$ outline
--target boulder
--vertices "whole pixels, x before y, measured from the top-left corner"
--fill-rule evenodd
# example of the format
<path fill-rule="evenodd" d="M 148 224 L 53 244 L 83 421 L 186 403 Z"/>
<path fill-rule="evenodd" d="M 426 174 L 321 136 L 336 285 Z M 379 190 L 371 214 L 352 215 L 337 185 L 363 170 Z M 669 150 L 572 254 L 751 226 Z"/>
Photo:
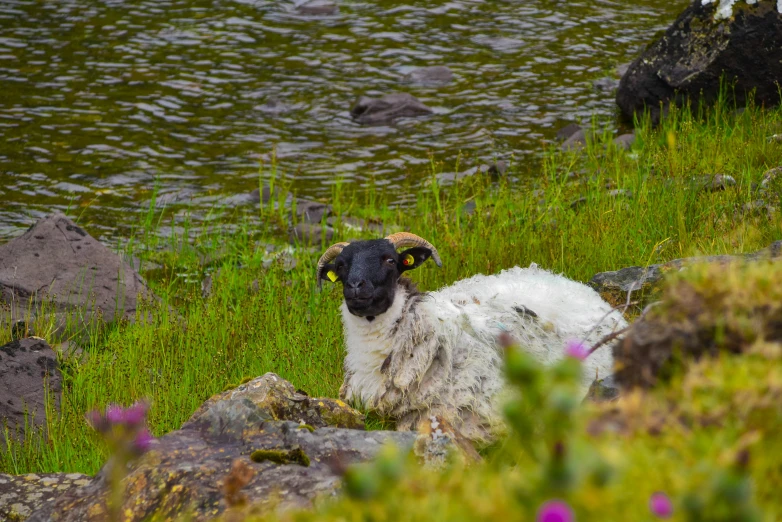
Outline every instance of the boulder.
<path fill-rule="evenodd" d="M 743 2 L 721 2 L 695 0 L 678 18 L 659 39 L 647 48 L 632 64 L 621 80 L 615 99 L 624 115 L 631 119 L 636 114 L 648 109 L 653 120 L 658 122 L 662 103 L 663 109 L 670 103 L 682 104 L 689 96 L 696 102 L 701 93 L 706 103 L 717 100 L 720 90 L 720 79 L 724 72 L 738 106 L 745 105 L 748 93 L 755 89 L 755 102 L 774 106 L 780 102 L 778 84 L 782 59 L 782 15 L 775 0 L 759 0 L 753 5 Z"/>
<path fill-rule="evenodd" d="M 782 342 L 782 263 L 760 262 L 725 266 L 709 265 L 698 267 L 695 277 L 678 276 L 663 287 L 659 302 L 633 323 L 625 334 L 612 347 L 617 370 L 614 376 L 623 390 L 636 387 L 647 388 L 668 380 L 678 371 L 687 370 L 693 360 L 722 353 L 741 354 L 749 352 L 763 353 L 763 343 L 773 343 L 768 354 L 777 353 Z"/>
<path fill-rule="evenodd" d="M 249 401 L 269 415 L 270 420 L 289 420 L 300 421 L 315 427 L 333 427 L 357 429 L 364 429 L 364 416 L 338 399 L 320 398 L 310 398 L 306 393 L 296 390 L 292 384 L 273 373 L 269 373 L 223 392 L 208 399 L 190 418 L 188 422 L 196 422 L 217 403 L 228 401 Z"/>
<path fill-rule="evenodd" d="M 447 84 L 453 80 L 453 73 L 447 66 L 430 66 L 415 69 L 404 76 L 403 81 L 425 85 L 438 84 Z"/>
<path fill-rule="evenodd" d="M 433 110 L 408 93 L 395 93 L 378 98 L 361 97 L 350 112 L 351 117 L 358 123 L 368 125 L 379 125 L 389 123 L 398 118 L 413 117 L 431 114 Z"/>
<path fill-rule="evenodd" d="M 25 428 L 25 413 L 27 413 L 27 422 L 36 427 L 45 426 L 46 415 L 45 402 L 47 390 L 53 400 L 53 407 L 59 412 L 62 377 L 58 367 L 56 355 L 46 341 L 33 337 L 13 341 L 0 347 L 0 441 L 4 440 L 3 422 L 7 424 L 10 433 L 15 434 Z"/>
<path fill-rule="evenodd" d="M 38 221 L 22 235 L 0 246 L 0 323 L 14 322 L 45 308 L 63 316 L 78 309 L 83 311 L 85 320 L 100 318 L 108 321 L 124 318 L 134 318 L 140 298 L 154 298 L 153 294 L 139 274 L 119 256 L 95 239 L 63 214 L 56 213 Z"/>
<path fill-rule="evenodd" d="M 24 521 L 35 511 L 51 505 L 57 497 L 66 492 L 88 484 L 91 479 L 89 476 L 76 473 L 54 473 L 50 474 L 34 474 L 14 475 L 0 474 L 0 520 L 11 521 Z"/>
<path fill-rule="evenodd" d="M 766 248 L 753 253 L 736 255 L 718 255 L 677 259 L 663 264 L 650 265 L 646 267 L 637 266 L 624 268 L 619 270 L 599 273 L 592 277 L 587 284 L 593 288 L 609 303 L 615 306 L 620 306 L 626 303 L 628 291 L 634 291 L 633 300 L 636 301 L 643 295 L 649 296 L 653 294 L 666 273 L 678 270 L 697 263 L 711 263 L 726 264 L 739 261 L 753 261 L 763 259 L 772 259 L 776 260 L 782 257 L 782 241 L 776 241 Z"/>
<path fill-rule="evenodd" d="M 583 128 L 580 128 L 574 132 L 567 137 L 560 147 L 564 151 L 579 150 L 586 146 L 587 141 L 587 137 L 586 132 Z"/>
<path fill-rule="evenodd" d="M 417 436 L 412 432 L 363 431 L 363 421 L 362 416 L 337 399 L 310 398 L 276 375 L 269 373 L 210 399 L 180 428 L 161 437 L 145 455 L 131 465 L 122 484 L 125 491 L 123 509 L 127 521 L 164 520 L 188 514 L 191 520 L 211 520 L 241 502 L 258 512 L 295 507 L 309 507 L 317 496 L 332 496 L 340 489 L 341 475 L 347 465 L 372 459 L 384 443 L 391 442 L 403 449 L 411 448 Z M 28 521 L 96 521 L 106 519 L 107 476 L 105 467 L 97 476 L 81 487 L 67 492 L 34 512 Z"/>

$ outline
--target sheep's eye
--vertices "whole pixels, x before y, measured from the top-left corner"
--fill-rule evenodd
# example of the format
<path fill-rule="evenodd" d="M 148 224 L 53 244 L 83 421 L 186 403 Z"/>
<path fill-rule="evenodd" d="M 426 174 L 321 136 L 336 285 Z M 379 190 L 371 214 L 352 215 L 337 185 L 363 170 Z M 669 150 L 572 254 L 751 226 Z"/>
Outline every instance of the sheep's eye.
<path fill-rule="evenodd" d="M 395 265 L 395 260 L 392 258 L 388 258 L 385 260 L 387 264 L 391 265 Z"/>

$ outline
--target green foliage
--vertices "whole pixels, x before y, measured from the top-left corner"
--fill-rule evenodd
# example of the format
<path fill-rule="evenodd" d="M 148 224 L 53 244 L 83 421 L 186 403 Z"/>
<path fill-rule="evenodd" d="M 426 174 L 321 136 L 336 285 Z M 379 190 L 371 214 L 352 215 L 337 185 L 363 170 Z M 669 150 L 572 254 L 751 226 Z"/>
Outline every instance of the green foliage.
<path fill-rule="evenodd" d="M 596 136 L 581 153 L 545 152 L 537 172 L 510 171 L 515 180 L 503 179 L 496 184 L 480 175 L 447 185 L 437 176 L 444 166 L 433 162 L 430 183 L 417 190 L 413 207 L 390 207 L 379 190 L 365 195 L 336 184 L 330 202 L 338 213 L 360 217 L 366 224 L 384 223 L 383 233 L 409 229 L 435 243 L 445 264 L 441 270 L 429 263 L 411 274 L 423 290 L 432 290 L 467 276 L 533 263 L 585 282 L 596 272 L 665 261 L 689 255 L 746 252 L 761 248 L 782 237 L 782 220 L 741 210 L 758 197 L 752 189 L 767 169 L 782 164 L 782 145 L 766 138 L 782 131 L 782 110 L 749 108 L 740 114 L 721 109 L 702 114 L 674 110 L 658 130 L 642 123 L 632 151 L 615 148 L 608 136 Z M 126 247 L 126 253 L 142 260 L 142 271 L 162 301 L 142 304 L 134 324 L 116 323 L 94 328 L 88 337 L 57 338 L 50 318 L 38 318 L 32 329 L 53 344 L 69 340 L 69 350 L 63 353 L 64 388 L 60 416 L 49 415 L 47 437 L 27 431 L 21 443 L 11 439 L 0 456 L 0 471 L 14 473 L 59 471 L 96 473 L 107 456 L 83 419 L 86 411 L 113 403 L 128 405 L 144 397 L 150 401 L 149 424 L 157 437 L 178 428 L 205 399 L 247 376 L 274 371 L 311 395 L 336 396 L 342 379 L 343 339 L 338 308 L 342 297 L 337 287 L 326 283 L 318 293 L 313 269 L 324 245 L 269 253 L 266 246 L 280 243 L 288 225 L 283 207 L 285 189 L 274 175 L 263 173 L 259 183 L 275 185 L 283 191 L 252 213 L 207 222 L 196 230 L 188 217 L 151 211 Z M 477 491 L 506 491 L 499 475 L 476 485 L 470 476 L 458 484 L 436 477 L 425 478 L 421 486 L 458 494 L 462 487 Z M 679 480 L 672 470 L 644 472 L 631 466 L 624 479 L 663 486 Z M 726 173 L 736 178 L 737 184 L 723 191 L 703 191 L 692 176 Z M 579 475 L 571 476 L 567 465 L 581 442 L 567 443 L 563 461 L 549 470 L 561 474 L 562 487 L 585 480 Z M 565 394 L 545 397 L 554 414 L 568 420 L 574 406 Z M 379 232 L 360 231 L 337 222 L 335 240 L 380 236 Z M 522 360 L 514 378 L 544 379 Z M 551 453 L 553 440 L 546 445 L 529 447 L 525 459 Z M 512 480 L 515 496 L 532 495 L 529 483 Z M 601 477 L 618 473 L 608 448 L 601 458 L 612 465 L 613 472 L 594 472 Z M 208 274 L 212 277 L 211 293 L 204 298 L 201 283 Z M 606 186 L 631 192 L 631 197 L 611 196 Z M 0 329 L 0 343 L 10 340 L 10 327 Z M 371 427 L 388 426 L 387 420 L 372 417 Z M 648 457 L 670 450 L 650 445 Z M 579 505 L 588 512 L 598 509 L 582 498 Z M 682 440 L 674 441 L 682 456 L 688 454 Z M 503 509 L 501 503 L 486 507 L 487 513 Z M 616 492 L 617 507 L 629 501 Z"/>

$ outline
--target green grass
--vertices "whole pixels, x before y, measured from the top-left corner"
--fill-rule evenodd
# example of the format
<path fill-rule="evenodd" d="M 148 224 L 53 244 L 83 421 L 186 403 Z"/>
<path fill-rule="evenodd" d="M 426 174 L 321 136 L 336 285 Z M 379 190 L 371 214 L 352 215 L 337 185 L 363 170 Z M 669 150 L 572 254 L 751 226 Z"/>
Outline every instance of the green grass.
<path fill-rule="evenodd" d="M 382 199 L 382 191 L 355 192 L 337 184 L 330 201 L 338 211 L 385 224 L 386 231 L 409 230 L 430 240 L 442 254 L 443 269 L 427 264 L 411 276 L 427 291 L 479 272 L 490 273 L 508 267 L 533 263 L 585 282 L 595 273 L 631 265 L 644 265 L 696 254 L 721 254 L 757 250 L 782 237 L 782 220 L 737 212 L 756 198 L 752 187 L 767 169 L 782 164 L 782 145 L 767 138 L 782 131 L 782 110 L 749 108 L 739 115 L 720 108 L 703 114 L 675 110 L 658 130 L 642 124 L 633 151 L 618 150 L 610 144 L 610 136 L 599 136 L 581 153 L 546 152 L 534 171 L 512 171 L 521 181 L 494 183 L 479 176 L 441 187 L 436 174 L 444 167 L 433 163 L 430 184 L 416 191 L 416 205 L 395 209 Z M 151 400 L 150 421 L 156 436 L 178 428 L 205 399 L 243 378 L 274 371 L 311 395 L 336 396 L 341 382 L 343 350 L 339 289 L 327 283 L 317 292 L 313 268 L 324 245 L 295 250 L 296 267 L 290 270 L 283 259 L 271 260 L 265 245 L 282 242 L 287 221 L 279 206 L 267 205 L 247 215 L 222 216 L 197 229 L 185 217 L 149 210 L 125 249 L 143 260 L 144 274 L 163 301 L 145 305 L 136 324 L 111 324 L 93 332 L 88 342 L 70 341 L 83 349 L 83 357 L 69 356 L 63 361 L 64 387 L 61 414 L 48 419 L 49 435 L 45 440 L 28 434 L 25 443 L 10 442 L 0 455 L 0 471 L 13 473 L 62 471 L 96 473 L 107 456 L 84 420 L 85 411 L 114 402 L 127 405 L 142 397 Z M 726 173 L 736 178 L 737 186 L 715 193 L 694 189 L 690 177 Z M 336 240 L 378 236 L 337 224 Z M 62 341 L 49 333 L 52 327 L 42 318 L 34 328 L 53 344 Z M 201 281 L 207 272 L 213 275 L 212 295 L 201 298 Z M 605 185 L 632 191 L 632 198 L 610 197 Z M 177 218 L 176 233 L 164 238 L 157 232 Z M 261 174 L 261 182 L 277 182 L 273 172 Z M 0 343 L 10 340 L 10 329 L 0 329 Z M 571 202 L 585 196 L 585 203 L 571 209 Z M 467 203 L 475 205 L 473 213 L 464 211 Z"/>

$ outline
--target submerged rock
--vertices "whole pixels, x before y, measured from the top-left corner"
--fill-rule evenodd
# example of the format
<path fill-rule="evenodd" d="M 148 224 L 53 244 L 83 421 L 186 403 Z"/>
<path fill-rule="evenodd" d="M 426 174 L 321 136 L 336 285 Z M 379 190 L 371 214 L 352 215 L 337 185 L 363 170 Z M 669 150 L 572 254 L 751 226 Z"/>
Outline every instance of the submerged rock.
<path fill-rule="evenodd" d="M 337 4 L 326 0 L 312 0 L 296 7 L 297 13 L 309 16 L 327 16 L 339 14 L 339 8 Z"/>
<path fill-rule="evenodd" d="M 403 80 L 408 82 L 422 84 L 446 84 L 453 80 L 453 73 L 447 66 L 430 66 L 418 68 L 405 75 Z"/>
<path fill-rule="evenodd" d="M 14 322 L 27 317 L 28 313 L 36 314 L 43 307 L 63 316 L 67 312 L 82 310 L 86 321 L 101 319 L 108 321 L 135 316 L 139 299 L 155 298 L 143 279 L 130 265 L 63 214 L 56 213 L 40 220 L 22 235 L 0 246 L 0 322 Z"/>
<path fill-rule="evenodd" d="M 666 273 L 680 270 L 685 267 L 698 263 L 707 263 L 726 264 L 736 262 L 769 259 L 778 260 L 782 255 L 782 241 L 776 241 L 765 249 L 753 253 L 736 255 L 721 255 L 686 258 L 673 260 L 667 263 L 651 265 L 644 267 L 637 266 L 624 268 L 619 270 L 599 273 L 592 277 L 587 284 L 593 288 L 609 303 L 613 306 L 619 306 L 626 303 L 628 292 L 632 290 L 634 301 L 645 295 L 647 300 L 654 292 Z"/>
<path fill-rule="evenodd" d="M 408 93 L 396 93 L 377 98 L 361 97 L 350 112 L 352 118 L 360 124 L 377 125 L 389 123 L 398 118 L 413 117 L 431 114 L 433 110 Z"/>
<path fill-rule="evenodd" d="M 629 118 L 648 109 L 654 122 L 659 120 L 661 103 L 666 108 L 670 102 L 680 104 L 690 96 L 695 102 L 701 94 L 707 103 L 716 101 L 720 91 L 720 78 L 724 73 L 738 104 L 743 107 L 750 91 L 755 90 L 755 100 L 758 104 L 775 105 L 780 102 L 778 87 L 782 57 L 782 18 L 775 0 L 759 0 L 755 4 L 720 1 L 719 7 L 712 2 L 695 1 L 686 9 L 660 39 L 650 46 L 632 64 L 621 80 L 616 99 L 623 114 Z M 726 18 L 721 11 L 725 4 L 733 4 Z"/>
<path fill-rule="evenodd" d="M 25 428 L 25 414 L 27 414 L 27 422 L 38 429 L 46 424 L 46 394 L 50 394 L 55 414 L 59 410 L 62 376 L 58 367 L 56 355 L 50 346 L 42 339 L 30 337 L 13 341 L 0 347 L 0 441 L 4 440 L 5 436 L 2 427 L 6 422 L 10 434 L 14 435 Z"/>

